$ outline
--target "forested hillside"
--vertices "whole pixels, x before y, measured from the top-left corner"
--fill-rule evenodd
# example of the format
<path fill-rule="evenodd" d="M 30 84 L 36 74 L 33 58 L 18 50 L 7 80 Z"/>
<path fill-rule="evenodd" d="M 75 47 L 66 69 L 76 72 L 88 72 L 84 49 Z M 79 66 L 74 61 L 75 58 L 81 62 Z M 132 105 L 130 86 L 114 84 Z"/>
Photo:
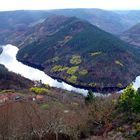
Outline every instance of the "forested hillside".
<path fill-rule="evenodd" d="M 140 68 L 140 62 L 139 55 L 140 51 L 131 46 L 112 35 L 98 28 L 87 22 L 74 17 L 68 18 L 70 17 L 58 16 L 54 16 L 47 18 L 44 22 L 37 25 L 32 28 L 25 34 L 26 38 L 20 45 L 20 49 L 17 56 L 18 60 L 19 60 L 25 63 L 34 64 L 43 68 L 45 72 L 51 76 L 56 78 L 61 79 L 71 84 L 87 88 L 91 88 L 95 90 L 117 90 L 123 88 L 135 79 L 135 76 L 139 74 Z"/>

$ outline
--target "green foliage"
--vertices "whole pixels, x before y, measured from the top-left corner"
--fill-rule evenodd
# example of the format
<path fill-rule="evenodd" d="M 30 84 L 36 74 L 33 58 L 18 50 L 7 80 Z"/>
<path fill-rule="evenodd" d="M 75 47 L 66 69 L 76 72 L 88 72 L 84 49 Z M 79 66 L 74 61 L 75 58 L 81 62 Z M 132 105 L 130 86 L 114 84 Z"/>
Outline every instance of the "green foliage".
<path fill-rule="evenodd" d="M 123 87 L 121 83 L 118 83 L 117 86 L 118 87 L 120 88 Z"/>
<path fill-rule="evenodd" d="M 36 94 L 48 94 L 48 89 L 44 88 L 43 88 L 34 87 L 30 88 L 30 91 L 35 93 Z"/>
<path fill-rule="evenodd" d="M 72 83 L 76 83 L 77 81 L 77 76 L 71 75 L 73 76 L 68 77 L 67 80 Z"/>
<path fill-rule="evenodd" d="M 75 73 L 78 69 L 80 67 L 76 66 L 73 66 L 75 67 L 71 67 L 67 69 L 67 74 L 75 74 Z"/>
<path fill-rule="evenodd" d="M 88 72 L 86 69 L 83 69 L 79 71 L 79 74 L 83 76 L 89 73 Z"/>
<path fill-rule="evenodd" d="M 125 132 L 125 129 L 124 128 L 120 126 L 119 128 L 118 126 L 117 130 L 116 128 L 117 132 L 121 132 L 121 133 Z"/>
<path fill-rule="evenodd" d="M 70 58 L 70 63 L 76 65 L 80 64 L 82 61 L 80 56 L 78 55 L 73 55 L 71 59 Z"/>
<path fill-rule="evenodd" d="M 89 91 L 88 92 L 88 93 L 86 97 L 85 98 L 85 102 L 87 103 L 91 103 L 95 100 L 95 96 L 93 92 L 91 90 Z"/>
<path fill-rule="evenodd" d="M 96 85 L 96 83 L 94 82 L 87 84 L 92 87 L 95 87 Z"/>
<path fill-rule="evenodd" d="M 49 105 L 47 104 L 43 104 L 39 107 L 44 110 L 45 110 L 49 108 Z"/>
<path fill-rule="evenodd" d="M 115 64 L 122 66 L 124 65 L 119 61 L 117 60 L 116 59 Z"/>
<path fill-rule="evenodd" d="M 44 86 L 46 89 L 50 89 L 50 85 L 48 84 L 44 84 Z"/>
<path fill-rule="evenodd" d="M 128 86 L 123 92 L 120 96 L 119 98 L 118 105 L 119 103 L 119 107 L 122 111 L 131 113 L 135 112 L 136 113 L 140 112 L 140 96 L 139 91 L 140 90 L 136 91 L 135 90 L 132 86 L 132 84 Z"/>
<path fill-rule="evenodd" d="M 89 54 L 92 56 L 96 56 L 102 54 L 102 52 L 94 52 Z"/>
<path fill-rule="evenodd" d="M 60 72 L 64 71 L 68 69 L 69 68 L 64 66 L 58 65 L 54 66 L 51 70 L 53 72 Z"/>
<path fill-rule="evenodd" d="M 136 123 L 134 125 L 135 130 L 140 133 L 140 122 Z"/>

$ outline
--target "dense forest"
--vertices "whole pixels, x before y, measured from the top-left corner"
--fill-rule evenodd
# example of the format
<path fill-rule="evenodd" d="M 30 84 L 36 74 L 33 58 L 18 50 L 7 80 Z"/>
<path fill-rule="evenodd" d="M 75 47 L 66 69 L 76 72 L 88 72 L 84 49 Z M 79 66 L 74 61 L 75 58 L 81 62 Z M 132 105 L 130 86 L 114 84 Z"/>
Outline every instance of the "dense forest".
<path fill-rule="evenodd" d="M 133 46 L 126 43 L 115 36 L 100 29 L 92 25 L 88 22 L 74 17 L 56 16 L 51 16 L 41 23 L 33 27 L 25 34 L 26 38 L 20 45 L 20 49 L 17 55 L 17 59 L 22 62 L 29 65 L 39 67 L 45 71 L 48 75 L 53 77 L 67 82 L 73 85 L 94 90 L 95 91 L 102 91 L 102 92 L 119 90 L 125 87 L 131 83 L 139 73 L 140 69 L 140 60 L 139 56 L 140 54 L 140 50 Z"/>

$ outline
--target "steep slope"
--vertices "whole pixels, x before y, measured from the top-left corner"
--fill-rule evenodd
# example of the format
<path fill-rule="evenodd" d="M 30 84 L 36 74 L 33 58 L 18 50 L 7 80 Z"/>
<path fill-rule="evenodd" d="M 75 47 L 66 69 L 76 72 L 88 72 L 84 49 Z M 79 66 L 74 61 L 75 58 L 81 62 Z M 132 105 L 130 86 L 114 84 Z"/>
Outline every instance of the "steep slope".
<path fill-rule="evenodd" d="M 26 11 L 22 10 L 20 11 L 12 11 L 0 12 L 0 44 L 12 43 L 17 44 L 20 40 L 22 36 L 23 33 L 28 30 L 29 27 L 41 22 L 49 15 L 46 11 Z M 20 39 L 19 37 L 20 35 Z"/>
<path fill-rule="evenodd" d="M 86 21 L 83 21 L 74 17 L 69 18 L 61 16 L 54 16 L 49 18 L 42 23 L 37 25 L 28 31 L 26 35 L 27 39 L 23 40 L 22 46 L 17 56 L 18 60 L 29 64 L 33 64 L 39 67 L 45 71 L 49 75 L 58 79 L 61 79 L 71 84 L 83 87 L 90 88 L 97 90 L 101 90 L 118 89 L 124 87 L 130 83 L 134 79 L 136 75 L 140 74 L 140 64 L 139 51 L 112 35 L 92 25 Z"/>
<path fill-rule="evenodd" d="M 131 44 L 138 46 L 140 46 L 140 23 L 136 25 L 131 28 L 123 33 L 122 35 L 121 33 L 121 39 Z"/>
<path fill-rule="evenodd" d="M 5 89 L 19 89 L 28 88 L 32 86 L 33 84 L 34 83 L 29 80 L 23 77 L 12 72 L 9 72 L 7 68 L 6 68 L 2 65 L 0 63 L 0 90 Z"/>

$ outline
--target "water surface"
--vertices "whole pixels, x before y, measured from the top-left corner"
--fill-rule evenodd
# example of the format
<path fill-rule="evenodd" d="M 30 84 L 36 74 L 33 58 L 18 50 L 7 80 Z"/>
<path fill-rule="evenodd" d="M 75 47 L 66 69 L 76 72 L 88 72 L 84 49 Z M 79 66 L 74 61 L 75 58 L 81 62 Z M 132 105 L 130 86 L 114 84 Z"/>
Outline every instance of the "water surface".
<path fill-rule="evenodd" d="M 85 95 L 87 94 L 88 90 L 77 88 L 70 85 L 64 82 L 59 82 L 56 80 L 52 78 L 46 74 L 42 71 L 35 68 L 33 68 L 24 64 L 20 62 L 16 59 L 16 55 L 19 49 L 15 46 L 8 44 L 9 45 L 1 46 L 3 50 L 1 54 L 0 55 L 0 64 L 2 64 L 10 70 L 8 71 L 16 72 L 14 73 L 20 74 L 25 77 L 31 80 L 42 80 L 43 83 L 48 84 L 52 87 L 55 87 L 64 89 L 69 91 L 73 91 L 84 94 Z M 133 87 L 137 90 L 140 86 L 140 76 L 137 76 L 135 81 L 133 83 Z M 95 93 L 96 96 L 100 96 L 104 94 L 99 93 Z"/>
<path fill-rule="evenodd" d="M 86 95 L 88 91 L 83 89 L 77 88 L 74 87 L 64 82 L 59 82 L 56 80 L 55 80 L 46 74 L 42 71 L 31 67 L 24 64 L 20 62 L 16 59 L 16 55 L 19 49 L 15 46 L 8 44 L 9 45 L 1 46 L 3 50 L 0 56 L 0 63 L 4 65 L 10 70 L 8 71 L 16 72 L 14 73 L 20 74 L 25 77 L 31 80 L 42 80 L 43 83 L 48 84 L 52 87 L 55 87 L 64 89 L 69 91 L 73 91 L 84 94 L 85 95 Z"/>

